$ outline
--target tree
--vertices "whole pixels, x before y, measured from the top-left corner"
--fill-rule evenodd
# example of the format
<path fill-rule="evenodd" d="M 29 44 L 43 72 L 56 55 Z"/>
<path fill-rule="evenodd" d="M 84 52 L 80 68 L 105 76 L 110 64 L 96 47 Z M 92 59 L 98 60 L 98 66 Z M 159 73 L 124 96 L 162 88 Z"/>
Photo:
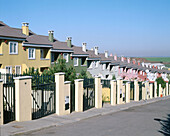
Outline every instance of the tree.
<path fill-rule="evenodd" d="M 166 87 L 166 82 L 161 78 L 163 77 L 160 77 L 156 79 L 158 86 L 160 83 L 163 89 Z"/>
<path fill-rule="evenodd" d="M 79 76 L 77 77 L 80 79 L 88 78 L 87 74 L 85 70 L 82 70 Z"/>
<path fill-rule="evenodd" d="M 112 80 L 116 80 L 115 74 L 114 76 L 113 74 Z"/>

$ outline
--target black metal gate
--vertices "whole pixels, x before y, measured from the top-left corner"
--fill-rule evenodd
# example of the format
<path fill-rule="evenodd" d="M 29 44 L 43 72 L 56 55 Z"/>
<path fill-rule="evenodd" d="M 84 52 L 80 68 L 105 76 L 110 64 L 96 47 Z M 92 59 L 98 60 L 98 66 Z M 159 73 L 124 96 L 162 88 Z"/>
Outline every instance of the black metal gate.
<path fill-rule="evenodd" d="M 134 81 L 130 81 L 130 100 L 134 100 Z"/>
<path fill-rule="evenodd" d="M 9 82 L 11 83 L 7 83 L 3 84 L 3 106 L 4 118 L 3 116 L 4 120 L 4 124 L 6 124 L 7 123 L 15 120 L 15 83 L 13 82 Z"/>
<path fill-rule="evenodd" d="M 70 92 L 71 90 L 70 95 L 70 102 L 71 100 L 70 108 L 70 112 L 76 111 L 75 110 L 75 84 L 71 84 L 70 87 Z"/>
<path fill-rule="evenodd" d="M 142 100 L 142 82 L 139 82 L 139 100 Z"/>
<path fill-rule="evenodd" d="M 32 119 L 36 119 L 49 115 L 53 113 L 55 113 L 55 87 L 54 76 L 33 76 L 32 83 L 32 96 L 33 100 L 32 107 Z"/>
<path fill-rule="evenodd" d="M 87 110 L 94 107 L 95 105 L 95 88 L 94 79 L 84 79 L 83 86 L 84 90 L 83 99 L 83 111 Z"/>

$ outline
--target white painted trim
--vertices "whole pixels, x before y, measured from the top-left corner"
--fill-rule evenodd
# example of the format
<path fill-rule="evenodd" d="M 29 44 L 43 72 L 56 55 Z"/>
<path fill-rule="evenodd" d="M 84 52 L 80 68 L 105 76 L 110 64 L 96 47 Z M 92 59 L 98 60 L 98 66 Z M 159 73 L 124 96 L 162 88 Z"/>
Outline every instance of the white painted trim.
<path fill-rule="evenodd" d="M 10 67 L 11 69 L 10 73 L 8 74 L 12 74 L 12 66 L 5 66 L 5 68 L 6 70 L 6 67 Z"/>
<path fill-rule="evenodd" d="M 67 53 L 63 53 L 63 57 L 65 60 L 64 55 L 65 54 L 67 55 L 66 58 L 66 63 L 70 62 L 69 61 L 69 57 L 67 56 L 69 56 L 68 53 Z"/>
<path fill-rule="evenodd" d="M 49 51 L 54 52 L 61 52 L 72 53 L 74 51 L 70 50 L 58 49 L 52 49 Z"/>
<path fill-rule="evenodd" d="M 20 75 L 21 73 L 21 65 L 15 65 L 15 75 L 16 73 L 16 67 L 20 67 Z"/>
<path fill-rule="evenodd" d="M 43 45 L 31 44 L 27 44 L 23 43 L 22 46 L 27 47 L 41 47 L 44 48 L 42 47 L 46 48 L 50 48 L 54 46 L 50 45 Z"/>
<path fill-rule="evenodd" d="M 15 77 L 12 79 L 17 80 L 21 80 L 28 79 L 32 79 L 32 76 L 18 76 L 20 77 Z"/>
<path fill-rule="evenodd" d="M 13 41 L 9 41 L 8 45 L 9 43 L 9 54 L 12 55 L 17 55 L 18 53 L 18 42 Z M 12 44 L 16 43 L 16 53 L 11 53 L 10 46 L 11 43 L 14 43 Z"/>
<path fill-rule="evenodd" d="M 90 55 L 86 54 L 73 54 L 70 56 L 75 57 L 88 57 Z"/>
<path fill-rule="evenodd" d="M 74 62 L 74 59 L 77 58 L 77 64 L 75 65 L 75 63 L 74 66 L 79 66 L 78 65 L 78 57 L 74 57 L 73 60 L 73 64 Z"/>
<path fill-rule="evenodd" d="M 31 60 L 35 60 L 36 58 L 36 49 L 34 48 L 28 48 L 28 59 Z M 29 51 L 30 49 L 34 49 L 34 51 L 33 58 L 29 58 Z"/>

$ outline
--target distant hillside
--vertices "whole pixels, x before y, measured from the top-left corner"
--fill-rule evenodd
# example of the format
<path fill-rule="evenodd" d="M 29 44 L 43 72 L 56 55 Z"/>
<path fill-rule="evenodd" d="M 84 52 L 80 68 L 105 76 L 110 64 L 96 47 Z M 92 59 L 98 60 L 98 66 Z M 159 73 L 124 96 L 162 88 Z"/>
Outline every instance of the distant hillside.
<path fill-rule="evenodd" d="M 151 63 L 163 63 L 166 67 L 170 67 L 170 57 L 146 57 L 142 58 L 133 58 L 131 59 L 136 59 L 138 61 L 139 59 L 140 62 Z"/>

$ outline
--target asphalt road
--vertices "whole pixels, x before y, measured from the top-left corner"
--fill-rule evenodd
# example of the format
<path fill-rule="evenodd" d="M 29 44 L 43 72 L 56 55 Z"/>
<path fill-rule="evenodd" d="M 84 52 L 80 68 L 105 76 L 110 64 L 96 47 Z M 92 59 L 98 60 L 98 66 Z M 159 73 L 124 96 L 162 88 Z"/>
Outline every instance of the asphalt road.
<path fill-rule="evenodd" d="M 170 99 L 166 99 L 168 100 L 161 101 L 146 105 L 132 108 L 119 112 L 107 115 L 95 117 L 80 121 L 75 123 L 62 126 L 54 127 L 38 131 L 25 134 L 23 135 L 38 136 L 43 136 L 41 135 L 48 136 L 46 135 L 53 136 L 163 136 L 161 135 L 166 136 L 170 135 Z"/>

